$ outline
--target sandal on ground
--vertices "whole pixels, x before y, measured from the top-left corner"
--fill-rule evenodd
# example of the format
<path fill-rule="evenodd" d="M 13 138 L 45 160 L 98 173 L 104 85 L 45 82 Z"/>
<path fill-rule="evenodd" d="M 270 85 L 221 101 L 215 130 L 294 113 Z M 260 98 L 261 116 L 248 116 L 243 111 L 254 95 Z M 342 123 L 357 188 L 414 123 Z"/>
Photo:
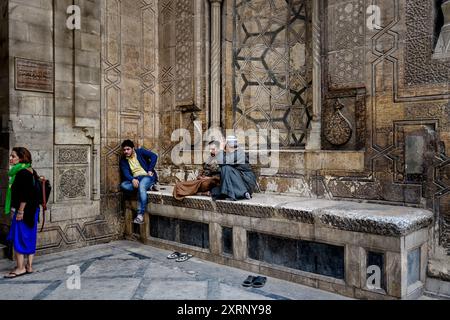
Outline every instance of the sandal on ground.
<path fill-rule="evenodd" d="M 27 275 L 27 272 L 21 273 L 23 274 L 18 274 L 14 272 L 10 272 L 8 275 L 4 276 L 4 279 L 12 279 L 17 278 L 22 276 Z"/>
<path fill-rule="evenodd" d="M 178 252 L 174 252 L 168 256 L 167 255 L 167 259 L 173 260 L 174 259 L 178 259 L 181 255 L 182 254 Z"/>
<path fill-rule="evenodd" d="M 246 280 L 243 281 L 242 286 L 247 287 L 253 286 L 252 285 L 253 281 L 257 278 L 256 277 L 251 275 L 249 275 Z"/>
<path fill-rule="evenodd" d="M 185 253 L 183 253 L 183 255 L 182 253 L 178 259 L 176 259 L 176 262 L 183 262 L 187 261 L 193 257 L 193 255 Z"/>
<path fill-rule="evenodd" d="M 261 288 L 265 286 L 267 279 L 268 278 L 264 277 L 259 276 L 257 277 L 256 277 L 252 283 L 252 287 L 255 288 Z"/>

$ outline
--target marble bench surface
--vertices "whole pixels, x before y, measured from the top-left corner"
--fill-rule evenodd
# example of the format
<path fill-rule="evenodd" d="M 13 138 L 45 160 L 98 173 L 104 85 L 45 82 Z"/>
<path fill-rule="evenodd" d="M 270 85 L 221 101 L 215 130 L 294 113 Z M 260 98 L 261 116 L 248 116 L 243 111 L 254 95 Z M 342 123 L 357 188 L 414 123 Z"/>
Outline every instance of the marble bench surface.
<path fill-rule="evenodd" d="M 363 232 L 388 236 L 403 236 L 432 225 L 434 215 L 431 211 L 418 208 L 368 203 L 307 198 L 290 195 L 284 195 L 269 193 L 255 193 L 252 200 L 232 201 L 212 201 L 211 197 L 199 196 L 188 197 L 182 201 L 178 201 L 172 196 L 173 186 L 161 186 L 160 191 L 149 191 L 149 203 L 167 205 L 216 212 L 223 214 L 230 214 L 260 218 L 279 218 L 312 224 L 321 224 L 327 227 L 350 231 Z"/>

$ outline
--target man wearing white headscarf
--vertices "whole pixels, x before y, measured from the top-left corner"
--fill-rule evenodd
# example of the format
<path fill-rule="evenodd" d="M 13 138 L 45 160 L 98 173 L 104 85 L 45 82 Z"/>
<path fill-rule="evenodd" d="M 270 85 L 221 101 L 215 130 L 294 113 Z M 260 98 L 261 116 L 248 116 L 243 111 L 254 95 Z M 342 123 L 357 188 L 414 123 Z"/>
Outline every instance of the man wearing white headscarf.
<path fill-rule="evenodd" d="M 219 153 L 217 160 L 220 167 L 221 179 L 220 186 L 214 188 L 211 193 L 214 200 L 225 199 L 234 201 L 244 199 L 250 199 L 256 187 L 256 177 L 249 164 L 248 157 L 243 150 L 239 148 L 237 138 L 234 136 L 228 136 L 226 143 L 225 150 Z"/>

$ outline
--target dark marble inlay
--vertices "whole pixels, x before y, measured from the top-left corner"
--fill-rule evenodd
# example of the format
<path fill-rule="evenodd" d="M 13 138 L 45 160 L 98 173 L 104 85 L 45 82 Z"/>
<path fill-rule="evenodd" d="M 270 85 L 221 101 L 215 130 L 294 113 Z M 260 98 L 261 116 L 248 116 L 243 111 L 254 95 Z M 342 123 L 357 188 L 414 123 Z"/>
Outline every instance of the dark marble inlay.
<path fill-rule="evenodd" d="M 341 279 L 344 279 L 345 272 L 344 253 L 344 247 L 308 241 L 291 239 L 279 237 L 253 232 L 248 232 L 248 256 L 252 259 L 303 271 Z"/>
<path fill-rule="evenodd" d="M 233 255 L 233 230 L 232 228 L 224 227 L 222 229 L 222 239 L 223 243 L 222 245 L 223 249 L 223 253 Z"/>
<path fill-rule="evenodd" d="M 422 249 L 418 248 L 417 249 L 409 251 L 407 260 L 408 264 L 408 286 L 414 284 L 419 281 L 420 281 L 420 262 L 421 250 Z"/>

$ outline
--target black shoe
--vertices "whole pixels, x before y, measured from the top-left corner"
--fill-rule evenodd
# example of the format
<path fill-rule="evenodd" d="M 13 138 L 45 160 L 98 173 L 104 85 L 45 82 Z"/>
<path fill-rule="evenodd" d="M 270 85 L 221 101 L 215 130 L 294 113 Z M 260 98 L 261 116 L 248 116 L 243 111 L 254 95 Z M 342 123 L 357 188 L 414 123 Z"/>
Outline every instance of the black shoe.
<path fill-rule="evenodd" d="M 253 280 L 252 285 L 253 288 L 261 288 L 265 286 L 267 279 L 266 277 L 258 276 Z"/>
<path fill-rule="evenodd" d="M 247 287 L 251 287 L 253 283 L 253 282 L 256 278 L 255 276 L 249 275 L 246 280 L 243 281 L 242 286 Z"/>

